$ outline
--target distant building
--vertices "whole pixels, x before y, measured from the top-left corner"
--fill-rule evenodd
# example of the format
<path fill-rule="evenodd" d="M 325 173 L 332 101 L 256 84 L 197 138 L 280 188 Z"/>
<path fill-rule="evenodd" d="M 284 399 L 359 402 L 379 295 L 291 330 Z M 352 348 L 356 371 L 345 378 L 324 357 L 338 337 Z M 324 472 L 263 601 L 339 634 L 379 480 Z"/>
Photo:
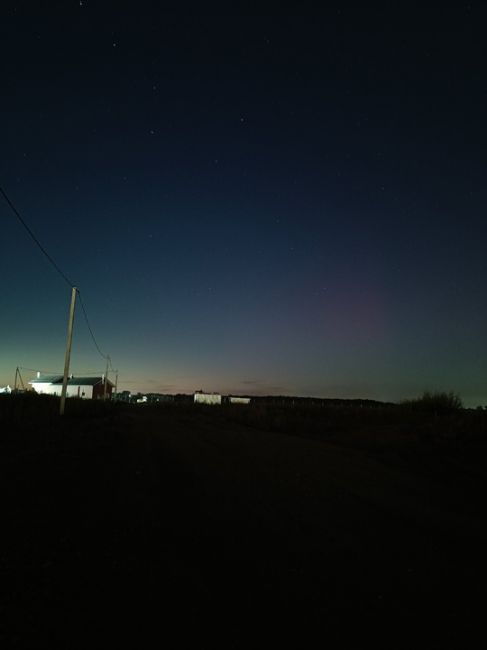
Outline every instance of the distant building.
<path fill-rule="evenodd" d="M 67 387 L 67 397 L 77 397 L 85 399 L 103 399 L 105 390 L 105 381 L 107 398 L 111 398 L 114 384 L 103 375 L 95 377 L 75 377 L 72 375 L 68 378 Z M 60 396 L 62 391 L 63 375 L 42 375 L 37 372 L 37 377 L 29 381 L 36 393 Z"/>
<path fill-rule="evenodd" d="M 118 401 L 129 402 L 131 401 L 131 395 L 130 391 L 120 391 L 122 392 L 113 393 L 112 396 L 114 399 Z"/>
<path fill-rule="evenodd" d="M 151 393 L 147 393 L 147 398 L 149 403 L 163 403 L 174 402 L 174 396 L 172 395 L 167 394 Z"/>
<path fill-rule="evenodd" d="M 246 405 L 250 403 L 251 399 L 250 397 L 239 397 L 229 396 L 228 400 L 230 404 L 235 404 Z"/>
<path fill-rule="evenodd" d="M 198 391 L 194 393 L 194 403 L 213 405 L 222 405 L 222 395 L 215 393 L 205 393 L 202 391 Z"/>

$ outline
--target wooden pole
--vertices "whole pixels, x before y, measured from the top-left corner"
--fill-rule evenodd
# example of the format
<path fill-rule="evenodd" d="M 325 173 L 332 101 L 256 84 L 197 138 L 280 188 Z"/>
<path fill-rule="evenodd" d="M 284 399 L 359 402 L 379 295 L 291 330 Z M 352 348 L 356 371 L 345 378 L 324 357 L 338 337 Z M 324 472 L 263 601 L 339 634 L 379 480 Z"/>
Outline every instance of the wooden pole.
<path fill-rule="evenodd" d="M 64 415 L 69 369 L 72 340 L 75 308 L 77 289 L 76 287 L 72 287 L 71 301 L 70 306 L 68 323 L 64 371 L 62 388 L 60 406 L 60 415 Z"/>
<path fill-rule="evenodd" d="M 106 400 L 107 396 L 107 388 L 108 376 L 109 360 L 110 360 L 109 356 L 107 356 L 106 361 L 106 369 L 104 385 L 104 392 L 103 399 Z"/>

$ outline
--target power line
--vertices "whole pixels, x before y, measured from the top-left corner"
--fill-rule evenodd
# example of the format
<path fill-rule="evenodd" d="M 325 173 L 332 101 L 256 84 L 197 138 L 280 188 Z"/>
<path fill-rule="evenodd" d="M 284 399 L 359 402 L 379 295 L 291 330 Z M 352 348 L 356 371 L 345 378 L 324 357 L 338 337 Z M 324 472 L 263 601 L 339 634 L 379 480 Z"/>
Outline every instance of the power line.
<path fill-rule="evenodd" d="M 19 369 L 24 370 L 35 372 L 40 372 L 47 375 L 56 375 L 61 374 L 63 373 L 59 371 L 53 372 L 55 371 L 48 371 L 37 368 L 36 369 L 32 368 L 25 367 L 19 366 Z"/>
<path fill-rule="evenodd" d="M 39 372 L 45 375 L 62 375 L 64 371 L 47 371 L 42 369 L 36 368 L 31 368 L 19 366 L 17 367 L 21 370 L 25 370 L 33 372 Z M 96 370 L 94 371 L 86 371 L 75 374 L 79 377 L 89 376 L 101 374 L 104 372 L 101 370 Z"/>
<path fill-rule="evenodd" d="M 78 296 L 84 317 L 89 331 L 94 344 L 101 357 L 106 360 L 108 359 L 111 366 L 111 362 L 109 356 L 104 354 L 101 350 L 97 342 L 90 324 L 84 304 L 81 295 L 80 291 L 78 289 Z"/>
<path fill-rule="evenodd" d="M 47 259 L 68 285 L 72 288 L 75 286 L 53 259 L 42 245 L 5 192 L 3 188 L 0 185 L 0 192 L 9 206 L 29 235 Z M 76 289 L 86 323 L 92 339 L 95 346 L 100 355 L 103 359 L 108 360 L 112 372 L 116 372 L 113 368 L 110 357 L 102 352 L 96 340 L 88 318 L 84 304 L 82 300 L 80 290 Z"/>
<path fill-rule="evenodd" d="M 61 276 L 68 285 L 72 288 L 74 285 L 53 259 L 42 245 L 20 214 L 1 186 L 0 187 L 0 192 L 3 196 L 5 200 L 29 235 L 44 255 L 55 269 Z"/>

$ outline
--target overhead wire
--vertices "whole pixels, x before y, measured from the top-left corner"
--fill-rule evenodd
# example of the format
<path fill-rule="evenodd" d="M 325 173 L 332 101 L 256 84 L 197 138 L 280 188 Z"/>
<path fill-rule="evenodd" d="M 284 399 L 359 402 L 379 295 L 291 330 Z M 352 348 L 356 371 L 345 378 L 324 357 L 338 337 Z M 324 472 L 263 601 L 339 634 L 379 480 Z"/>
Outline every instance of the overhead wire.
<path fill-rule="evenodd" d="M 47 251 L 41 243 L 8 196 L 0 184 L 0 192 L 3 197 L 20 222 L 31 238 L 53 267 L 68 285 L 71 289 L 75 288 L 74 284 L 62 270 L 52 257 Z M 111 363 L 110 357 L 102 352 L 97 342 L 90 324 L 86 310 L 81 295 L 79 288 L 76 288 L 76 291 L 81 305 L 83 314 L 90 334 L 93 342 L 98 352 L 102 358 L 108 361 L 113 372 L 115 372 Z"/>
<path fill-rule="evenodd" d="M 18 366 L 19 370 L 25 370 L 33 372 L 39 372 L 44 375 L 62 375 L 64 371 L 48 371 L 38 368 L 31 368 L 20 366 Z M 103 372 L 99 370 L 93 371 L 85 371 L 79 374 L 79 376 L 88 376 L 100 374 Z"/>
<path fill-rule="evenodd" d="M 58 273 L 71 288 L 75 285 L 71 281 L 45 249 L 31 229 L 27 224 L 1 186 L 0 187 L 0 192 L 9 206 L 12 210 L 26 231 L 41 251 Z"/>
<path fill-rule="evenodd" d="M 111 366 L 111 361 L 109 355 L 105 355 L 101 350 L 97 342 L 90 324 L 84 304 L 81 295 L 80 291 L 78 289 L 78 296 L 84 317 L 90 334 L 93 342 L 100 356 L 106 360 L 108 359 Z"/>
<path fill-rule="evenodd" d="M 58 371 L 49 371 L 37 368 L 31 368 L 20 366 L 17 367 L 21 370 L 25 370 L 33 372 L 39 372 L 46 375 L 54 375 L 63 374 L 62 372 Z"/>

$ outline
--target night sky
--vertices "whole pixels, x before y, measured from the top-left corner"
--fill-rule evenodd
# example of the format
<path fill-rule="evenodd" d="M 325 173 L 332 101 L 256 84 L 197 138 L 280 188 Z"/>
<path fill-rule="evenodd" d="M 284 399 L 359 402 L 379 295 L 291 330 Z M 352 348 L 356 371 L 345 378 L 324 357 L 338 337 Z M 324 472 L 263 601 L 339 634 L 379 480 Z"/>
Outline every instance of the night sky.
<path fill-rule="evenodd" d="M 64 2 L 4 2 L 0 11 L 1 96 L 0 183 L 47 251 L 80 291 L 99 347 L 120 371 L 119 389 L 175 393 L 201 389 L 226 393 L 357 397 L 397 401 L 430 390 L 456 390 L 467 405 L 487 404 L 487 163 L 486 3 L 390 3 L 386 10 L 345 2 L 313 14 L 202 12 L 162 10 L 163 3 Z M 16 366 L 62 372 L 70 291 L 2 199 L 1 204 L 0 385 L 12 384 Z M 104 364 L 77 309 L 71 369 L 74 374 L 103 372 Z M 35 373 L 24 370 L 24 381 Z"/>

